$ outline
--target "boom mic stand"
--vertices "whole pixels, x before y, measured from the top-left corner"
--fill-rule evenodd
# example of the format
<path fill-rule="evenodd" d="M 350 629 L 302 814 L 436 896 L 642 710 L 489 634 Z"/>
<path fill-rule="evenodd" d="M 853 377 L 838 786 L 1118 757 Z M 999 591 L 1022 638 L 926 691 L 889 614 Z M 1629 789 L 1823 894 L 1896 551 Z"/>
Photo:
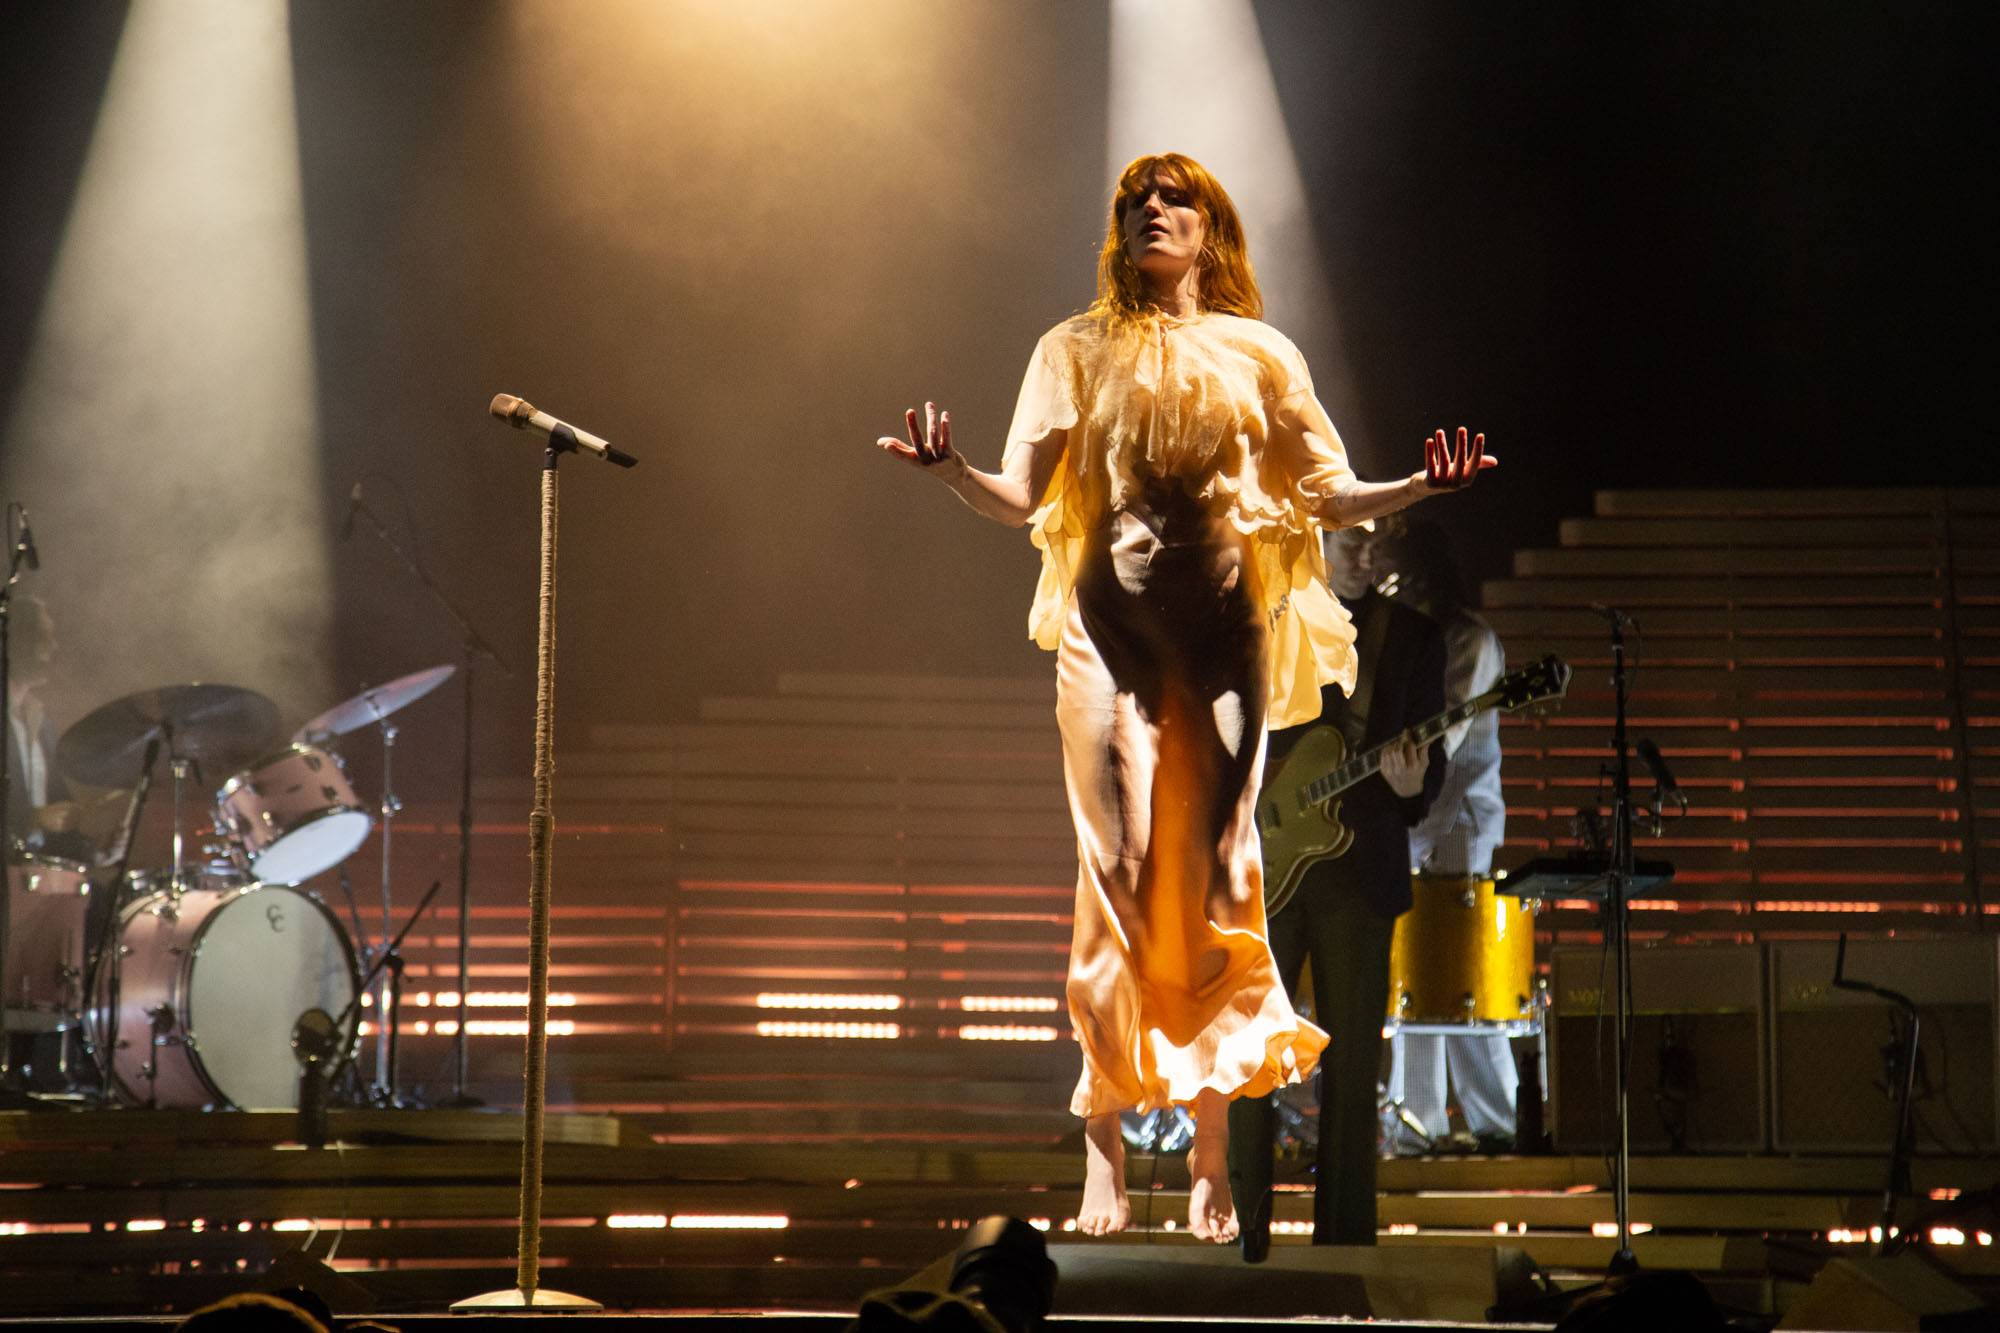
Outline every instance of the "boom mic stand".
<path fill-rule="evenodd" d="M 300 1141 L 310 1148 L 323 1148 L 325 1141 L 326 1091 L 353 1060 L 360 1048 L 358 1017 L 364 996 L 383 969 L 400 970 L 400 946 L 439 892 L 443 881 L 435 879 L 411 914 L 374 961 L 358 985 L 346 1009 L 330 1019 L 322 1009 L 308 1009 L 295 1023 L 291 1046 L 301 1067 L 300 1116 Z M 393 1027 L 399 1022 L 398 1006 L 393 1004 L 377 1015 L 378 1022 Z M 340 1035 L 352 1023 L 356 1024 L 353 1038 L 343 1041 Z M 331 1059 L 331 1068 L 321 1068 Z"/>
<path fill-rule="evenodd" d="M 1616 995 L 1615 1049 L 1617 1146 L 1612 1172 L 1618 1247 L 1607 1266 L 1607 1282 L 1545 1293 L 1505 1311 L 1505 1318 L 1561 1320 L 1586 1295 L 1607 1289 L 1610 1280 L 1638 1272 L 1638 1263 L 1631 1247 L 1629 1079 L 1631 1066 L 1629 896 L 1640 879 L 1633 840 L 1633 813 L 1627 721 L 1628 680 L 1623 629 L 1637 623 L 1616 608 L 1594 604 L 1589 608 L 1610 622 L 1615 710 L 1612 740 L 1614 790 L 1608 866 L 1602 875 L 1593 874 L 1587 886 L 1574 891 L 1580 896 L 1603 894 L 1601 910 L 1606 940 L 1616 950 L 1614 978 Z M 1603 837 L 1593 810 L 1587 818 L 1579 811 L 1579 821 L 1594 860 Z M 1532 883 L 1535 867 L 1524 867 L 1520 874 Z M 1499 1318 L 1499 1305 L 1488 1314 Z M 1650 876 L 1644 883 L 1662 882 Z"/>
<path fill-rule="evenodd" d="M 1917 1060 L 1921 1025 L 1918 1007 L 1908 996 L 1888 988 L 1846 977 L 1844 967 L 1848 941 L 1846 931 L 1839 936 L 1832 984 L 1837 988 L 1872 994 L 1899 1008 L 1905 1020 L 1897 1047 L 1895 1081 L 1890 1090 L 1895 1112 L 1895 1127 L 1878 1225 L 1881 1236 L 1877 1253 L 1888 1254 L 1898 1248 L 1895 1221 L 1899 1196 L 1913 1193 L 1909 1162 L 1914 1149 L 1913 1104 L 1916 1096 Z"/>
<path fill-rule="evenodd" d="M 469 973 L 469 919 L 472 816 L 472 747 L 474 731 L 475 665 L 482 655 L 509 678 L 514 674 L 456 605 L 442 592 L 359 495 L 359 484 L 351 502 L 355 514 L 365 517 L 374 532 L 459 629 L 463 699 L 459 826 L 456 989 L 458 999 L 453 1058 L 453 1094 L 437 1105 L 458 1108 L 475 1107 L 484 1103 L 467 1092 L 468 1057 L 467 1036 Z"/>
<path fill-rule="evenodd" d="M 1627 728 L 1627 675 L 1624 628 L 1633 622 L 1622 612 L 1607 608 L 1605 613 L 1610 621 L 1615 709 L 1612 745 L 1614 754 L 1613 847 L 1603 910 L 1605 927 L 1614 941 L 1616 1002 L 1615 1034 L 1617 1149 L 1614 1171 L 1614 1195 L 1617 1247 L 1608 1267 L 1613 1276 L 1637 1271 L 1638 1264 L 1631 1247 L 1630 1195 L 1630 1117 L 1629 1098 L 1631 1055 L 1630 930 L 1629 893 L 1636 877 L 1630 761 Z"/>
<path fill-rule="evenodd" d="M 524 1066 L 522 1200 L 515 1288 L 492 1291 L 453 1304 L 452 1309 L 553 1307 L 596 1308 L 595 1301 L 539 1287 L 540 1231 L 542 1196 L 543 1118 L 546 1083 L 547 1014 L 553 841 L 553 749 L 557 531 L 559 491 L 558 463 L 562 454 L 586 448 L 622 467 L 634 466 L 637 460 L 592 437 L 581 443 L 573 427 L 549 417 L 544 424 L 529 421 L 533 408 L 503 395 L 495 398 L 491 410 L 521 428 L 533 423 L 549 436 L 541 476 L 539 608 L 534 776 L 534 803 L 529 819 L 531 865 L 529 998 Z"/>
<path fill-rule="evenodd" d="M 162 724 L 149 738 L 111 857 L 112 867 L 109 877 L 100 881 L 109 900 L 102 911 L 86 963 L 84 1040 L 86 1049 L 97 1069 L 101 1094 L 110 1099 L 114 1088 L 113 1065 L 116 1057 L 121 1000 L 122 952 L 119 946 L 123 900 L 137 831 L 151 791 L 156 765 L 163 748 L 171 749 L 167 730 Z M 102 1035 L 92 1035 L 89 1022 L 90 997 L 101 998 Z"/>

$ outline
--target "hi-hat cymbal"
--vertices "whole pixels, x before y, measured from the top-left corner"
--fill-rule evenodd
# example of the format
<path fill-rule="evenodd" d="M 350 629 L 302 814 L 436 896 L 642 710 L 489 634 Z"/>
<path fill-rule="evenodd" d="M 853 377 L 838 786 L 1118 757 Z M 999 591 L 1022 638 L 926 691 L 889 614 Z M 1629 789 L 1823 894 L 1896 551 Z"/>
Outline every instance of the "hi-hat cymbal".
<path fill-rule="evenodd" d="M 147 746 L 156 735 L 163 739 L 162 753 L 197 760 L 213 768 L 229 768 L 269 749 L 278 734 L 278 706 L 263 694 L 239 686 L 193 683 L 138 692 L 100 707 L 69 728 L 61 737 L 56 752 L 57 767 L 71 780 L 101 787 L 131 787 L 137 782 Z"/>
<path fill-rule="evenodd" d="M 295 744 L 316 744 L 380 721 L 432 691 L 455 673 L 455 664 L 444 664 L 415 672 L 366 690 L 326 711 L 304 724 L 293 736 Z"/>

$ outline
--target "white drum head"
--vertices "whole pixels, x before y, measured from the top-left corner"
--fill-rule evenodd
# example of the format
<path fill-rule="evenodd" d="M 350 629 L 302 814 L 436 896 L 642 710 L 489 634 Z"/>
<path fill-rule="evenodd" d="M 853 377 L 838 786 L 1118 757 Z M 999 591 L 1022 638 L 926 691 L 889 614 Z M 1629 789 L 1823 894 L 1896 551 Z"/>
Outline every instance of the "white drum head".
<path fill-rule="evenodd" d="M 331 811 L 289 832 L 251 859 L 252 870 L 260 882 L 271 885 L 294 885 L 340 864 L 361 847 L 370 832 L 372 820 L 366 811 L 344 810 Z"/>
<path fill-rule="evenodd" d="M 314 1006 L 337 1018 L 353 1000 L 357 981 L 351 949 L 336 920 L 314 900 L 290 888 L 258 885 L 221 904 L 205 924 L 189 967 L 185 1022 L 197 1061 L 219 1095 L 242 1109 L 297 1108 L 300 1067 L 291 1049 L 292 1028 L 301 1014 Z"/>

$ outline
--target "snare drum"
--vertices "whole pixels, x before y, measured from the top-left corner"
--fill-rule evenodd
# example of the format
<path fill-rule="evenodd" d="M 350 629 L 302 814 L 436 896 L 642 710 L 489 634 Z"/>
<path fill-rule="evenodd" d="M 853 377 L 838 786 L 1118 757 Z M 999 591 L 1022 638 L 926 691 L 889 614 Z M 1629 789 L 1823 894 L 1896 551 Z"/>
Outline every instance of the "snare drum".
<path fill-rule="evenodd" d="M 189 889 L 178 897 L 159 891 L 126 905 L 119 920 L 120 971 L 110 1066 L 115 1089 L 128 1103 L 173 1108 L 223 1106 L 252 1109 L 297 1107 L 300 1071 L 290 1043 L 299 1016 L 316 1007 L 337 1018 L 353 1001 L 359 982 L 353 950 L 339 922 L 317 898 L 291 887 L 253 884 L 246 887 Z M 93 981 L 94 1030 L 102 1031 L 111 1008 L 109 970 L 101 967 Z"/>
<path fill-rule="evenodd" d="M 293 885 L 340 864 L 362 846 L 372 826 L 371 816 L 356 795 L 337 756 L 313 746 L 296 743 L 232 776 L 217 795 L 217 825 L 235 844 L 253 876 L 265 884 Z"/>
<path fill-rule="evenodd" d="M 57 1032 L 76 1026 L 82 1007 L 89 904 L 88 867 L 81 863 L 17 850 L 7 865 L 9 932 L 4 940 L 7 1028 L 15 1032 Z"/>
<path fill-rule="evenodd" d="M 1413 876 L 1413 908 L 1397 920 L 1392 944 L 1388 1020 L 1407 1029 L 1500 1029 L 1519 1036 L 1539 1029 L 1539 1012 L 1535 1003 L 1533 909 L 1515 897 L 1496 893 L 1493 879 Z"/>

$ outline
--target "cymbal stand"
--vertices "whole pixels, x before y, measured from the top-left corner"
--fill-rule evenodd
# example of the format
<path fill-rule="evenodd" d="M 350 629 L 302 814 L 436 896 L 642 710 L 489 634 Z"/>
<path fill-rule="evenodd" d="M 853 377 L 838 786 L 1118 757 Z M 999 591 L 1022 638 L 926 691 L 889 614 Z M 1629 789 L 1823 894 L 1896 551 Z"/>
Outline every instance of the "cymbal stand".
<path fill-rule="evenodd" d="M 398 728 L 393 721 L 385 717 L 378 722 L 383 744 L 381 815 L 381 859 L 380 882 L 382 917 L 381 941 L 373 955 L 378 962 L 394 962 L 382 972 L 376 1003 L 377 1032 L 375 1077 L 369 1098 L 378 1104 L 393 1107 L 400 1104 L 396 1089 L 397 1023 L 403 965 L 389 941 L 395 925 L 392 892 L 392 842 L 393 820 L 403 807 L 393 788 L 393 757 Z"/>
<path fill-rule="evenodd" d="M 87 1021 L 83 1028 L 86 1049 L 98 1071 L 102 1093 L 109 1099 L 113 1088 L 113 1065 L 121 1008 L 122 951 L 119 946 L 122 899 L 138 827 L 152 788 L 158 757 L 165 743 L 165 727 L 159 727 L 149 737 L 135 787 L 130 798 L 113 853 L 113 869 L 104 889 L 110 899 L 101 913 L 98 933 L 86 962 L 86 1008 L 90 998 L 102 994 L 102 1035 L 93 1039 Z"/>
<path fill-rule="evenodd" d="M 14 751 L 9 641 L 11 594 L 19 579 L 27 551 L 25 538 L 15 537 L 13 521 L 18 506 L 10 503 L 7 510 L 9 546 L 7 576 L 0 584 L 0 860 L 12 860 L 12 830 L 3 826 L 12 813 L 12 755 Z M 11 1060 L 11 1045 L 6 1016 L 7 983 L 4 948 L 0 948 L 0 1108 L 18 1100 L 25 1106 L 33 1103 L 14 1087 L 15 1076 Z M 0 943 L 9 939 L 11 888 L 0 893 Z"/>
<path fill-rule="evenodd" d="M 454 1092 L 441 1106 L 470 1107 L 484 1104 L 466 1091 L 468 1064 L 467 1032 L 469 977 L 469 921 L 472 815 L 472 747 L 474 734 L 475 664 L 482 655 L 510 679 L 513 672 L 450 599 L 435 584 L 367 504 L 357 498 L 353 508 L 458 628 L 460 638 L 463 703 L 459 824 L 456 989 L 459 999 L 453 1043 Z"/>

